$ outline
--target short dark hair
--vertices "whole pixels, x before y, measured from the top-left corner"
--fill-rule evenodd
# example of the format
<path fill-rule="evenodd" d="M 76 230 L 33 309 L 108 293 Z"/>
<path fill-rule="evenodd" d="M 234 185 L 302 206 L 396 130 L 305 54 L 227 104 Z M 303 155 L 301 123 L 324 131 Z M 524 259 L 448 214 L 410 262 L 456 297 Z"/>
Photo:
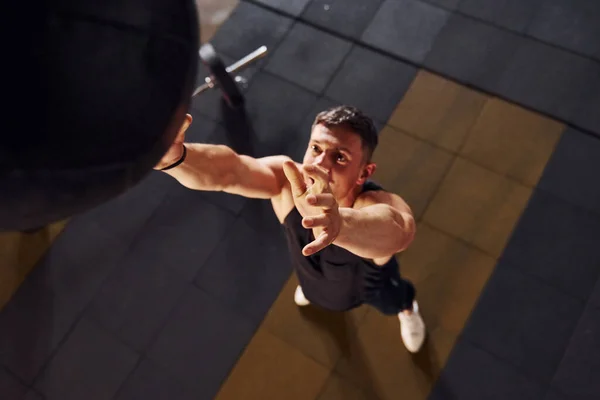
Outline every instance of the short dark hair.
<path fill-rule="evenodd" d="M 313 123 L 312 128 L 319 124 L 321 124 L 329 128 L 339 126 L 347 128 L 357 134 L 361 137 L 363 150 L 365 157 L 365 161 L 370 161 L 373 153 L 378 143 L 378 133 L 372 119 L 366 115 L 360 110 L 355 107 L 346 105 L 340 105 L 325 110 L 317 114 Z"/>

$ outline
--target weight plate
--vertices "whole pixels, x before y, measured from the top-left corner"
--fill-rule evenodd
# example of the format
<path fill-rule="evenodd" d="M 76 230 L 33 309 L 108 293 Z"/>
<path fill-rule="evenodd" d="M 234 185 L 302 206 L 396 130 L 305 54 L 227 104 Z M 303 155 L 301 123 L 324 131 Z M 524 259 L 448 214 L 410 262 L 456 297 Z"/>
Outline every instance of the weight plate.
<path fill-rule="evenodd" d="M 207 68 L 215 85 L 220 88 L 223 96 L 230 107 L 235 108 L 241 106 L 244 102 L 244 97 L 233 77 L 228 73 L 225 65 L 212 45 L 207 43 L 200 47 L 200 59 Z"/>

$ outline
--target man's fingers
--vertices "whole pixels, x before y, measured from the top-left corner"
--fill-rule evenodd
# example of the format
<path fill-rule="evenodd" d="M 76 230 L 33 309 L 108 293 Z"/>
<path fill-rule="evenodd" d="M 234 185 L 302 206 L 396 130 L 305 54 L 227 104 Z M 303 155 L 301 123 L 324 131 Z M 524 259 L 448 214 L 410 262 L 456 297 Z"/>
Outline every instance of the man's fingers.
<path fill-rule="evenodd" d="M 307 245 L 303 248 L 302 252 L 304 256 L 309 256 L 316 253 L 321 250 L 328 246 L 331 242 L 330 236 L 327 232 L 323 232 L 312 242 Z"/>
<path fill-rule="evenodd" d="M 306 193 L 306 187 L 303 176 L 293 161 L 285 161 L 283 167 L 284 173 L 291 185 L 292 192 L 295 197 L 299 197 Z"/>
<path fill-rule="evenodd" d="M 304 165 L 303 168 L 307 175 L 314 179 L 315 183 L 319 183 L 321 187 L 325 187 L 329 182 L 329 176 L 326 170 L 316 165 L 310 164 L 308 165 Z"/>
<path fill-rule="evenodd" d="M 326 214 L 322 214 L 320 215 L 303 218 L 302 223 L 303 227 L 308 229 L 309 228 L 324 227 L 328 226 L 330 222 L 330 217 Z"/>
<path fill-rule="evenodd" d="M 337 203 L 333 194 L 329 193 L 323 193 L 321 194 L 311 194 L 307 196 L 306 200 L 311 206 L 320 207 L 327 210 L 333 209 Z"/>
<path fill-rule="evenodd" d="M 191 124 L 193 120 L 192 116 L 190 114 L 186 114 L 185 118 L 182 124 L 174 141 L 175 144 L 184 143 L 185 139 L 185 135 L 187 130 Z"/>

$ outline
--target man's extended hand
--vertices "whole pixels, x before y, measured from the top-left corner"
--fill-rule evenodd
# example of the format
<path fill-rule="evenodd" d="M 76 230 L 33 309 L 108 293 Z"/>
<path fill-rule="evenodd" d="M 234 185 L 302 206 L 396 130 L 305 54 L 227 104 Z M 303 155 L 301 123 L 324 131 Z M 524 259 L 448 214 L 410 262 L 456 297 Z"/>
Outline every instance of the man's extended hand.
<path fill-rule="evenodd" d="M 295 206 L 303 218 L 302 222 L 304 227 L 313 230 L 315 240 L 304 247 L 302 255 L 309 256 L 319 251 L 333 243 L 341 229 L 341 219 L 338 208 L 338 204 L 333 195 L 329 186 L 327 172 L 315 165 L 306 165 L 302 167 L 305 173 L 315 181 L 309 188 L 305 183 L 303 175 L 294 162 L 289 161 L 284 164 L 284 172 L 290 183 Z"/>
<path fill-rule="evenodd" d="M 154 169 L 159 170 L 168 166 L 178 161 L 182 157 L 183 153 L 183 148 L 185 137 L 186 131 L 192 122 L 192 117 L 190 114 L 186 114 L 184 121 L 181 126 L 175 139 L 169 148 L 158 163 L 154 167 Z"/>

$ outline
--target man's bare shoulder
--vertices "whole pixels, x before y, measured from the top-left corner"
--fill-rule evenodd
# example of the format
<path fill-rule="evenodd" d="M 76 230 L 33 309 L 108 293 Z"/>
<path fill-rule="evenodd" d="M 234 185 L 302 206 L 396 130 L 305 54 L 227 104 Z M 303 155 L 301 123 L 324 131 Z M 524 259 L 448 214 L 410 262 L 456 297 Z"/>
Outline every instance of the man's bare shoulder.
<path fill-rule="evenodd" d="M 285 175 L 283 168 L 284 163 L 288 161 L 293 161 L 290 157 L 283 155 L 276 155 L 262 158 L 258 160 L 264 165 L 270 168 L 276 176 L 281 186 L 281 190 L 278 195 L 271 198 L 272 207 L 280 223 L 282 223 L 295 206 L 292 197 L 290 184 Z M 295 162 L 299 169 L 301 168 L 302 164 Z"/>
<path fill-rule="evenodd" d="M 361 193 L 357 198 L 354 204 L 354 208 L 358 209 L 377 204 L 387 204 L 402 212 L 412 213 L 411 208 L 401 196 L 384 190 L 374 190 Z"/>

